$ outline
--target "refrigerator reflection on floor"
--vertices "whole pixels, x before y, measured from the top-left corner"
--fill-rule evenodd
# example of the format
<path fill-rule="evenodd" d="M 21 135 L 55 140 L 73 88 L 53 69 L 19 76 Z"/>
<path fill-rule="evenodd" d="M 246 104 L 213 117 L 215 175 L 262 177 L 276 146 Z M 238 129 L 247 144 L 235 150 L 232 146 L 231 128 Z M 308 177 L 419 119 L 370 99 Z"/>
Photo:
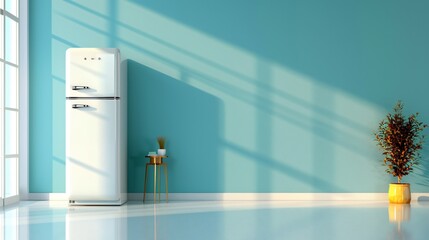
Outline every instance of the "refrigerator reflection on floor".
<path fill-rule="evenodd" d="M 128 234 L 127 223 L 127 210 L 123 207 L 108 207 L 104 206 L 96 207 L 99 209 L 94 209 L 94 207 L 75 207 L 71 206 L 68 210 L 66 217 L 66 239 L 69 240 L 118 240 L 127 239 Z"/>

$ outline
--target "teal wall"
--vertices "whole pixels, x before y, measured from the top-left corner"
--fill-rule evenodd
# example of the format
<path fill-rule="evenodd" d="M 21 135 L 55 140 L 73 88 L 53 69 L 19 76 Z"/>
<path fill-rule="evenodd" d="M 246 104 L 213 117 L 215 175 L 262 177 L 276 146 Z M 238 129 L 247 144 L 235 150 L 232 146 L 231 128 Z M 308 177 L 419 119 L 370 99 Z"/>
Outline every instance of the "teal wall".
<path fill-rule="evenodd" d="M 395 180 L 385 173 L 372 134 L 379 122 L 399 98 L 403 100 L 408 113 L 420 111 L 422 120 L 429 122 L 428 94 L 429 84 L 429 1 L 376 0 L 354 1 L 211 0 L 156 1 L 128 0 L 117 1 L 54 0 L 30 2 L 30 192 L 65 192 L 65 73 L 64 66 L 65 50 L 70 47 L 118 47 L 128 60 L 129 82 L 128 130 L 129 192 L 143 192 L 144 154 L 157 149 L 156 136 L 163 135 L 167 140 L 170 192 L 385 192 L 389 182 Z M 429 192 L 429 163 L 423 163 L 412 176 L 405 177 L 415 192 Z M 429 143 L 423 155 L 428 156 Z"/>

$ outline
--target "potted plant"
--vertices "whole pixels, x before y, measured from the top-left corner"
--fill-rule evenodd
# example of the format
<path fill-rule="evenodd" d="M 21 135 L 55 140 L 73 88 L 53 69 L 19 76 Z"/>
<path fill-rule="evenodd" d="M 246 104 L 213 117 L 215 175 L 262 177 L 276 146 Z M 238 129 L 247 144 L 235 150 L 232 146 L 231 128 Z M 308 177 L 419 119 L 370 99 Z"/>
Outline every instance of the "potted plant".
<path fill-rule="evenodd" d="M 157 140 L 159 147 L 158 152 L 157 150 L 158 155 L 164 156 L 166 155 L 165 142 L 165 138 L 163 137 L 158 137 Z"/>
<path fill-rule="evenodd" d="M 385 119 L 382 120 L 379 124 L 378 130 L 374 134 L 376 140 L 384 156 L 383 165 L 387 167 L 386 172 L 397 178 L 397 183 L 391 183 L 389 186 L 389 201 L 392 203 L 410 203 L 411 200 L 410 187 L 409 183 L 401 183 L 402 178 L 410 173 L 414 170 L 414 166 L 418 164 L 421 156 L 419 152 L 422 148 L 425 136 L 421 133 L 428 126 L 417 119 L 418 113 L 405 117 L 402 112 L 403 108 L 403 103 L 399 100 L 393 109 L 393 113 L 388 113 Z"/>

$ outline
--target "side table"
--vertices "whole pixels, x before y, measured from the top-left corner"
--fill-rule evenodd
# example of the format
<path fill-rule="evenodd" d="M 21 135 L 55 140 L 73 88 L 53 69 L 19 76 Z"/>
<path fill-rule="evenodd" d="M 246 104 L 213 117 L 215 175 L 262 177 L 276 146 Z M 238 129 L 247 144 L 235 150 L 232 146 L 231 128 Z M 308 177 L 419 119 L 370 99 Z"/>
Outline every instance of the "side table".
<path fill-rule="evenodd" d="M 149 165 L 154 167 L 154 203 L 156 203 L 156 196 L 157 188 L 158 187 L 161 188 L 158 186 L 162 184 L 159 183 L 157 187 L 157 184 L 157 179 L 159 179 L 158 181 L 160 182 L 160 179 L 158 171 L 157 166 L 162 167 L 164 167 L 165 185 L 166 198 L 166 202 L 168 202 L 168 176 L 167 163 L 164 162 L 163 159 L 168 157 L 169 156 L 155 155 L 148 155 L 144 158 L 149 158 L 149 162 L 147 163 L 146 164 L 145 174 L 144 191 L 144 195 L 143 202 L 145 202 L 146 191 L 147 187 L 148 169 Z M 160 191 L 158 191 L 158 198 L 160 202 Z"/>

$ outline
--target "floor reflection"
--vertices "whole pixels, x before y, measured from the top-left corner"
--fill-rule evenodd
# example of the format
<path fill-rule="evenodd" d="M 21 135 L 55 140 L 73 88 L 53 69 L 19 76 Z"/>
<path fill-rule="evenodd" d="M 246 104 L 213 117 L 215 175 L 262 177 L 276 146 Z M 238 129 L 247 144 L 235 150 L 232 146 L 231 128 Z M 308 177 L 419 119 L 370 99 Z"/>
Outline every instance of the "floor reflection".
<path fill-rule="evenodd" d="M 410 205 L 392 204 L 385 202 L 310 202 L 279 201 L 267 202 L 237 201 L 233 202 L 175 202 L 156 204 L 143 204 L 139 202 L 130 202 L 122 206 L 85 206 L 68 207 L 65 202 L 22 202 L 14 207 L 9 207 L 1 211 L 0 227 L 2 240 L 29 239 L 109 240 L 126 239 L 184 239 L 188 240 L 197 239 L 330 239 L 427 239 L 429 204 L 420 202 L 414 202 Z"/>
<path fill-rule="evenodd" d="M 389 217 L 389 221 L 397 226 L 396 227 L 396 228 L 393 232 L 392 237 L 389 238 L 392 239 L 412 239 L 411 235 L 407 230 L 405 225 L 405 229 L 402 225 L 402 224 L 410 221 L 411 215 L 411 205 L 409 204 L 395 204 L 389 203 L 388 209 Z"/>
<path fill-rule="evenodd" d="M 100 239 L 112 240 L 127 239 L 128 236 L 127 231 L 127 215 L 126 208 L 113 206 L 111 207 L 100 207 L 100 209 L 92 207 L 73 207 L 68 209 L 66 216 L 66 230 L 65 234 L 67 240 L 76 240 L 87 239 L 102 240 Z"/>

